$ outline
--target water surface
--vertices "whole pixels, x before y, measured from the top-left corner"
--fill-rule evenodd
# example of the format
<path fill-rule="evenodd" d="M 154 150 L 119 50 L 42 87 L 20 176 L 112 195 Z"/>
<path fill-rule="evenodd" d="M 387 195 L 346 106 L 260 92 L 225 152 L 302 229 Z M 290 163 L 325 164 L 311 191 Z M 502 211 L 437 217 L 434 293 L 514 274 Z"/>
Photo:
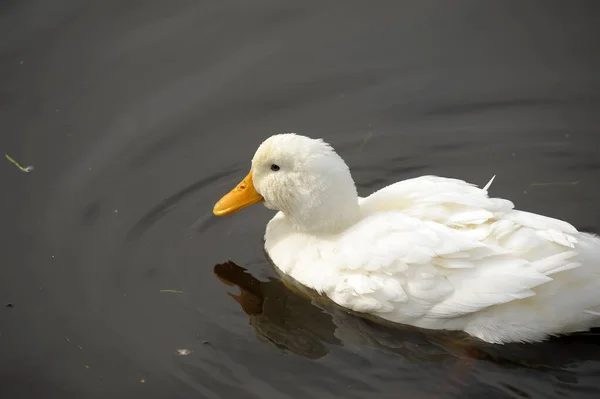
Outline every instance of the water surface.
<path fill-rule="evenodd" d="M 519 208 L 565 219 L 584 231 L 600 231 L 600 146 L 597 139 L 600 123 L 600 64 L 596 2 L 532 2 L 420 1 L 361 2 L 195 1 L 85 2 L 8 1 L 0 5 L 0 148 L 18 161 L 36 168 L 28 175 L 7 162 L 0 164 L 2 187 L 0 301 L 0 394 L 12 398 L 407 398 L 454 397 L 597 398 L 600 393 L 600 340 L 593 332 L 534 345 L 484 346 L 459 334 L 432 334 L 408 328 L 388 329 L 316 303 L 285 288 L 268 263 L 262 249 L 263 228 L 273 213 L 258 205 L 229 217 L 216 219 L 211 212 L 214 203 L 246 174 L 255 148 L 270 134 L 292 131 L 327 139 L 350 165 L 361 196 L 402 179 L 428 174 L 456 177 L 481 185 L 497 174 L 491 194 L 513 200 Z"/>

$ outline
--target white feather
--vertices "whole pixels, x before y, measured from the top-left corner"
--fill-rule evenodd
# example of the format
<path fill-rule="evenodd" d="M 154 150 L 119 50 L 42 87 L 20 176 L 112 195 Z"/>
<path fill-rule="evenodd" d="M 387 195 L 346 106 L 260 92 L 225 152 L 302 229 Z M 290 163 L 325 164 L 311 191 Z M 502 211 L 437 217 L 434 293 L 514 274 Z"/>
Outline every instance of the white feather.
<path fill-rule="evenodd" d="M 489 189 L 489 188 L 492 184 L 496 177 L 496 175 L 494 175 L 490 180 L 483 188 L 482 190 L 487 192 Z"/>

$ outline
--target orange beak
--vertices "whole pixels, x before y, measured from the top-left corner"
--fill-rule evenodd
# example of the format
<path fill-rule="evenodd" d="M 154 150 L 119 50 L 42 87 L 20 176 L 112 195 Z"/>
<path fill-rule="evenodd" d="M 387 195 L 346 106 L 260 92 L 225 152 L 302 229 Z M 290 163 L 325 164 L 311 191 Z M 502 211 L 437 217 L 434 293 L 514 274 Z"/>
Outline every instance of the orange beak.
<path fill-rule="evenodd" d="M 265 200 L 260 194 L 257 193 L 253 183 L 252 170 L 236 187 L 218 201 L 214 206 L 213 213 L 218 216 L 224 216 L 238 211 L 246 207 Z"/>

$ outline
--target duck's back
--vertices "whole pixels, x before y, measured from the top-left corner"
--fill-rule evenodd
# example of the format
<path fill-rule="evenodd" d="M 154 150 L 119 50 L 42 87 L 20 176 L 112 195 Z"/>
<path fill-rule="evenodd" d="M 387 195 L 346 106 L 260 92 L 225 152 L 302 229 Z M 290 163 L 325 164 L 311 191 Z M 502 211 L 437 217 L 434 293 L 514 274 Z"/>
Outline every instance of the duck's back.
<path fill-rule="evenodd" d="M 360 201 L 365 219 L 340 239 L 339 268 L 347 271 L 346 283 L 340 283 L 331 294 L 350 308 L 375 314 L 388 320 L 431 328 L 459 329 L 490 342 L 535 341 L 551 335 L 587 329 L 600 324 L 600 240 L 592 235 L 579 232 L 571 225 L 561 220 L 516 210 L 510 201 L 487 197 L 487 187 L 481 189 L 463 181 L 432 176 L 425 176 L 391 185 Z M 355 292 L 362 292 L 359 302 Z"/>
<path fill-rule="evenodd" d="M 493 181 L 493 179 L 482 189 L 461 180 L 432 176 L 424 176 L 401 181 L 383 188 L 366 198 L 362 199 L 361 208 L 367 213 L 373 213 L 385 211 L 401 211 L 407 215 L 413 216 L 421 220 L 431 220 L 452 227 L 462 227 L 466 225 L 480 225 L 495 217 L 506 213 L 513 209 L 513 203 L 507 200 L 488 197 L 487 190 Z"/>

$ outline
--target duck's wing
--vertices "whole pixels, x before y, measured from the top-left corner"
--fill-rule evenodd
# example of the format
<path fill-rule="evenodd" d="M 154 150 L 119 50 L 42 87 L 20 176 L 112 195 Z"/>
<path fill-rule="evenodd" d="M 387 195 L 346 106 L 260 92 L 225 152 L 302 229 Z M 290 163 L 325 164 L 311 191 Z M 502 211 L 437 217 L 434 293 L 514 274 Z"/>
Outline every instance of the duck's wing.
<path fill-rule="evenodd" d="M 378 199 L 367 198 L 367 206 L 378 206 L 382 209 L 403 204 L 403 198 L 398 195 L 404 189 L 411 202 L 400 210 L 375 212 L 346 232 L 339 240 L 335 266 L 344 277 L 327 293 L 337 302 L 358 312 L 389 314 L 385 318 L 404 323 L 411 318 L 448 319 L 458 317 L 496 305 L 535 295 L 534 288 L 553 280 L 554 274 L 577 267 L 575 246 L 577 230 L 569 224 L 559 220 L 512 209 L 512 204 L 488 198 L 484 190 L 449 179 L 441 179 L 437 192 L 429 190 L 432 180 L 409 182 L 412 187 L 392 186 L 377 193 Z M 445 185 L 453 190 L 443 191 Z M 463 215 L 458 220 L 456 213 Z"/>
<path fill-rule="evenodd" d="M 458 231 L 434 222 L 424 221 L 395 212 L 388 212 L 369 217 L 349 230 L 339 242 L 336 268 L 343 277 L 328 293 L 333 300 L 356 311 L 371 313 L 383 313 L 398 312 L 400 317 L 418 318 L 422 317 L 449 318 L 474 312 L 490 306 L 533 295 L 532 288 L 551 280 L 551 278 L 537 270 L 530 262 L 511 255 L 501 248 L 475 241 Z"/>
<path fill-rule="evenodd" d="M 361 201 L 361 208 L 368 214 L 385 211 L 398 210 L 409 216 L 413 216 L 421 220 L 431 220 L 452 227 L 460 227 L 468 225 L 480 225 L 497 216 L 513 209 L 513 203 L 507 200 L 495 198 L 489 198 L 487 190 L 492 183 L 493 177 L 484 188 L 479 188 L 462 180 L 432 176 L 423 176 L 417 178 L 401 181 L 383 188 Z"/>

